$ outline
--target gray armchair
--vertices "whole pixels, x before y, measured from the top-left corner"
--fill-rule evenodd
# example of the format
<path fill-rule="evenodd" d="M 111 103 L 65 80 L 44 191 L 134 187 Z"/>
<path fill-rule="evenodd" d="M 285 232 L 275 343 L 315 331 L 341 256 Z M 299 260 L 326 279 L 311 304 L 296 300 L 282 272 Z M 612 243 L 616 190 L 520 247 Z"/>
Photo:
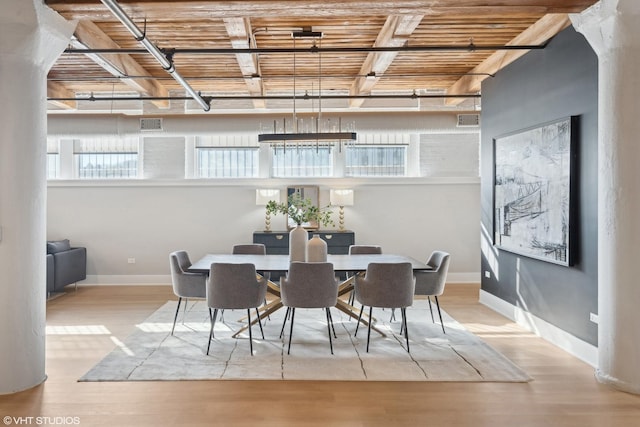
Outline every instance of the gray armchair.
<path fill-rule="evenodd" d="M 382 247 L 378 245 L 349 245 L 349 255 L 368 254 L 382 254 Z M 356 292 L 352 291 L 347 302 L 352 305 L 354 304 L 355 293 Z M 353 273 L 349 273 L 349 277 L 353 275 Z"/>
<path fill-rule="evenodd" d="M 356 254 L 382 254 L 382 247 L 377 245 L 350 245 L 349 248 L 349 255 Z"/>
<path fill-rule="evenodd" d="M 254 243 L 252 244 L 237 244 L 233 245 L 232 250 L 232 254 L 237 254 L 260 255 L 266 255 L 266 245 L 258 243 Z M 257 272 L 268 280 L 270 279 L 270 272 Z M 267 304 L 266 298 L 265 296 L 264 304 Z M 224 313 L 222 310 L 222 316 Z"/>
<path fill-rule="evenodd" d="M 202 299 L 206 298 L 206 275 L 197 273 L 192 273 L 185 271 L 192 265 L 187 252 L 183 250 L 170 253 L 170 263 L 173 291 L 178 298 L 178 302 L 171 332 L 171 335 L 173 335 L 181 303 L 183 298 L 185 299 L 185 312 L 183 315 L 183 321 L 186 314 L 186 306 L 189 298 L 193 298 Z"/>
<path fill-rule="evenodd" d="M 369 306 L 369 314 L 367 344 L 366 350 L 368 353 L 369 347 L 373 307 L 384 308 L 401 309 L 402 319 L 401 334 L 403 330 L 409 352 L 409 341 L 406 317 L 406 308 L 413 304 L 415 281 L 411 263 L 404 262 L 402 263 L 369 263 L 364 277 L 356 275 L 355 290 L 355 299 L 362 304 L 354 336 L 356 335 L 362 316 L 364 306 Z"/>
<path fill-rule="evenodd" d="M 267 280 L 257 275 L 254 264 L 248 263 L 235 264 L 230 263 L 212 263 L 207 284 L 207 292 L 206 296 L 210 314 L 211 326 L 206 354 L 209 354 L 211 341 L 214 336 L 214 327 L 218 310 L 229 309 L 246 309 L 248 317 L 250 350 L 253 356 L 251 320 L 250 309 L 255 308 L 263 339 L 264 335 L 260 318 L 257 308 L 262 304 L 265 298 L 267 287 Z M 212 317 L 210 309 L 214 309 Z"/>
<path fill-rule="evenodd" d="M 418 271 L 415 273 L 416 279 L 416 295 L 426 295 L 428 299 L 432 320 L 435 324 L 432 308 L 430 296 L 434 296 L 443 333 L 446 333 L 442 319 L 438 298 L 444 292 L 450 257 L 448 253 L 441 251 L 434 251 L 426 263 L 434 269 L 431 271 Z"/>
<path fill-rule="evenodd" d="M 243 254 L 262 255 L 266 255 L 266 248 L 264 244 L 235 244 L 232 248 L 232 254 Z"/>
<path fill-rule="evenodd" d="M 337 302 L 339 281 L 336 277 L 331 263 L 315 263 L 292 262 L 287 276 L 281 279 L 281 295 L 283 304 L 287 309 L 281 331 L 282 336 L 288 316 L 291 315 L 290 333 L 287 354 L 290 354 L 292 335 L 296 308 L 321 308 L 325 309 L 331 354 L 333 354 L 331 331 L 333 324 L 330 310 Z M 333 332 L 335 338 L 335 328 Z"/>

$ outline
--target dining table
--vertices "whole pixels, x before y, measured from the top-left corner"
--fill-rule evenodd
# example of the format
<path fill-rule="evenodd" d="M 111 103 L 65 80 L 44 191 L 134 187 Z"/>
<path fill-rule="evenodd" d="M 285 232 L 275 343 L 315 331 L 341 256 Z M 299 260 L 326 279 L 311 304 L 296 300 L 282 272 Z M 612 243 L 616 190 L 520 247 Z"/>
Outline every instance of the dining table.
<path fill-rule="evenodd" d="M 366 325 L 371 321 L 373 330 L 384 336 L 385 332 L 375 327 L 375 319 L 370 319 L 365 315 L 360 316 L 359 310 L 341 297 L 353 291 L 356 275 L 365 273 L 370 263 L 393 263 L 410 262 L 414 271 L 427 271 L 432 269 L 429 265 L 408 256 L 392 254 L 365 254 L 337 255 L 329 254 L 326 261 L 331 263 L 335 272 L 344 278 L 340 283 L 338 289 L 338 298 L 335 307 L 350 317 L 358 320 Z M 269 254 L 265 255 L 245 254 L 230 254 L 207 254 L 192 264 L 187 271 L 192 273 L 209 274 L 212 263 L 249 263 L 254 265 L 257 272 L 262 275 L 269 277 L 266 273 L 285 272 L 289 271 L 290 261 L 289 255 L 281 255 Z M 267 292 L 274 297 L 259 309 L 260 319 L 264 319 L 274 312 L 283 307 L 279 284 L 271 280 L 267 280 Z M 233 336 L 235 337 L 249 327 L 249 323 L 238 330 Z M 259 320 L 255 319 L 252 324 Z"/>

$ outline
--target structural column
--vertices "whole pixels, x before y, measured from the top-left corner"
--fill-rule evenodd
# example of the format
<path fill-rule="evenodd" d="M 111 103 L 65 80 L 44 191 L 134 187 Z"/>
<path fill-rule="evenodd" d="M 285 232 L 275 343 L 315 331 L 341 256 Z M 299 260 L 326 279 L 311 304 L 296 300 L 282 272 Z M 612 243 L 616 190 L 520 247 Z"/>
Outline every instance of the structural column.
<path fill-rule="evenodd" d="M 599 69 L 598 204 L 598 307 L 599 323 L 598 342 L 599 358 L 596 377 L 599 381 L 631 393 L 640 393 L 640 327 L 640 275 L 638 253 L 640 238 L 640 27 L 640 3 L 636 0 L 603 0 L 581 14 L 571 17 L 574 25 L 587 39 L 598 55 Z"/>
<path fill-rule="evenodd" d="M 46 282 L 45 278 L 46 218 L 46 76 L 49 69 L 70 40 L 74 27 L 38 0 L 3 0 L 2 5 L 3 11 L 0 15 L 0 115 L 2 123 L 0 133 L 0 394 L 12 393 L 38 385 L 45 379 L 45 318 Z"/>

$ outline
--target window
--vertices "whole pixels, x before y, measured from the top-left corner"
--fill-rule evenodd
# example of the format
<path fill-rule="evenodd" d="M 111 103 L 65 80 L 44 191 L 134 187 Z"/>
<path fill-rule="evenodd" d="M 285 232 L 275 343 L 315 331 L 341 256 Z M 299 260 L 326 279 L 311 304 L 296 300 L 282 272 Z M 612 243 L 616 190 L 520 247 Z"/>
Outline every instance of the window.
<path fill-rule="evenodd" d="M 197 137 L 195 149 L 196 153 L 195 159 L 196 165 L 195 176 L 199 178 L 225 178 L 258 177 L 259 168 L 259 149 L 254 138 L 241 135 L 216 135 L 212 136 Z"/>
<path fill-rule="evenodd" d="M 56 179 L 60 177 L 60 163 L 59 142 L 57 139 L 51 138 L 47 138 L 47 165 L 46 167 L 47 179 Z"/>
<path fill-rule="evenodd" d="M 138 148 L 139 142 L 137 137 L 129 138 L 105 138 L 78 140 L 74 140 L 74 154 L 76 169 L 76 176 L 81 179 L 129 179 L 138 177 Z"/>
<path fill-rule="evenodd" d="M 288 145 L 285 147 L 276 146 L 272 148 L 272 177 L 323 177 L 332 176 L 333 169 L 332 146 L 315 146 Z"/>
<path fill-rule="evenodd" d="M 345 176 L 406 176 L 407 172 L 407 145 L 350 145 L 346 147 L 345 172 Z"/>
<path fill-rule="evenodd" d="M 210 147 L 199 147 L 196 149 L 197 155 L 197 177 L 204 178 L 247 177 L 254 177 L 258 175 L 258 148 Z"/>

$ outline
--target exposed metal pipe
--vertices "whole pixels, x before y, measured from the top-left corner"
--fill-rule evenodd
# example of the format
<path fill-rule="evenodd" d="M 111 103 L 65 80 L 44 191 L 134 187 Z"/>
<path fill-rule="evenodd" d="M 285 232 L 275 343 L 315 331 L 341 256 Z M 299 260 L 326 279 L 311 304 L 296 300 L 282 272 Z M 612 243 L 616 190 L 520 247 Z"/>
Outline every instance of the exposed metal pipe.
<path fill-rule="evenodd" d="M 469 44 L 467 45 L 454 45 L 402 46 L 337 47 L 279 48 L 181 48 L 159 49 L 159 51 L 169 55 L 180 54 L 239 54 L 300 53 L 349 53 L 378 52 L 409 52 L 460 51 L 485 51 L 508 50 L 538 50 L 546 48 L 546 44 L 538 45 L 479 45 Z M 129 49 L 125 48 L 119 49 L 92 49 L 88 50 L 69 48 L 64 51 L 66 53 L 77 53 L 130 54 L 143 53 L 142 49 Z"/>
<path fill-rule="evenodd" d="M 202 107 L 206 111 L 210 110 L 209 103 L 204 100 L 175 69 L 173 62 L 158 48 L 152 42 L 147 39 L 145 35 L 121 8 L 115 0 L 100 0 L 133 35 L 137 41 L 141 43 L 144 47 L 162 66 Z"/>
<path fill-rule="evenodd" d="M 157 80 L 171 80 L 170 76 L 133 75 L 132 75 L 126 74 L 119 76 L 85 77 L 52 77 L 48 76 L 46 81 L 75 81 L 79 82 L 88 81 L 108 81 L 126 79 Z M 495 77 L 493 73 L 461 72 L 445 72 L 439 73 L 436 72 L 432 73 L 427 73 L 395 74 L 387 73 L 375 76 L 381 79 L 388 78 L 408 78 L 431 77 L 468 76 L 476 76 Z M 196 75 L 188 77 L 193 80 L 240 80 L 246 78 L 243 76 L 207 76 Z M 350 78 L 367 77 L 370 75 L 364 74 L 333 74 L 322 77 L 327 78 Z M 273 75 L 254 76 L 257 78 L 289 80 L 292 79 L 292 75 L 279 74 Z M 296 74 L 296 78 L 317 78 L 317 75 L 300 74 Z"/>
<path fill-rule="evenodd" d="M 323 95 L 323 99 L 356 99 L 360 98 L 369 99 L 418 99 L 441 98 L 480 98 L 481 94 L 414 94 L 383 94 L 361 95 Z M 190 97 L 182 97 L 178 96 L 168 97 L 134 97 L 120 96 L 98 97 L 92 95 L 88 97 L 51 97 L 46 99 L 49 101 L 148 101 L 171 100 L 188 100 L 193 99 Z M 254 96 L 249 95 L 245 96 L 204 96 L 203 98 L 209 102 L 213 100 L 219 101 L 232 100 L 292 100 L 295 98 L 290 95 L 278 95 Z M 307 95 L 297 96 L 297 99 L 310 100 L 315 97 Z"/>

